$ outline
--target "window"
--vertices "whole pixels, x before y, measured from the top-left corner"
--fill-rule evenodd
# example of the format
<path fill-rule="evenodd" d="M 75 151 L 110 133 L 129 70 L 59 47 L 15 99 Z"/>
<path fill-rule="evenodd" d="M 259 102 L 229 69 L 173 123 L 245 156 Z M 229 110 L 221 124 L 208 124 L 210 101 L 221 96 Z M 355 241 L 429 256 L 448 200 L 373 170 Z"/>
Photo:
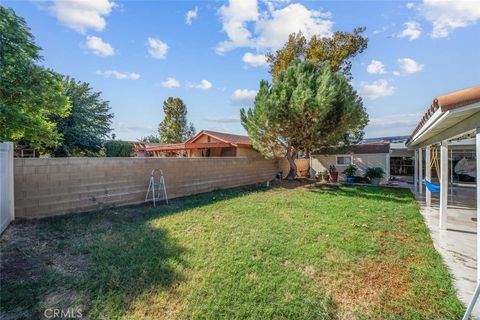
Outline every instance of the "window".
<path fill-rule="evenodd" d="M 352 157 L 350 156 L 337 156 L 336 159 L 336 164 L 339 165 L 343 165 L 347 166 L 352 164 Z"/>

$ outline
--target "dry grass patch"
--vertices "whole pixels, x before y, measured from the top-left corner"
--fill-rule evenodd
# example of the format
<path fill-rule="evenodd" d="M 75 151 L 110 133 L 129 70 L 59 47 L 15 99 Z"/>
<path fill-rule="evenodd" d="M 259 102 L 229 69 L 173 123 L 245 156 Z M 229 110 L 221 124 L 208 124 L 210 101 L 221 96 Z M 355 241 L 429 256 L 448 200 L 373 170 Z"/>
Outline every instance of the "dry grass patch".
<path fill-rule="evenodd" d="M 67 306 L 81 308 L 85 317 L 95 319 L 414 319 L 455 319 L 461 317 L 464 308 L 455 295 L 450 275 L 433 246 L 414 199 L 408 191 L 378 188 L 331 186 L 307 186 L 301 183 L 288 183 L 270 189 L 254 187 L 220 191 L 174 200 L 170 204 L 153 208 L 146 206 L 107 209 L 99 212 L 59 217 L 28 223 L 13 224 L 0 239 L 1 281 L 1 318 L 40 318 L 46 306 Z"/>

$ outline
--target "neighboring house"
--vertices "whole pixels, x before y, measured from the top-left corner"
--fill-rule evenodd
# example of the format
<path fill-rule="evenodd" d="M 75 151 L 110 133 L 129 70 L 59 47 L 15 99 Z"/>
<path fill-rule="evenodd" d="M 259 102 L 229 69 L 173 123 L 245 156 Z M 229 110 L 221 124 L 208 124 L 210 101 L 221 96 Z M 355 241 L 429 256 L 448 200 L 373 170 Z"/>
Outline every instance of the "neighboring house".
<path fill-rule="evenodd" d="M 351 164 L 355 165 L 358 169 L 356 176 L 363 176 L 367 167 L 381 167 L 386 173 L 382 182 L 388 181 L 390 177 L 390 142 L 374 142 L 348 146 L 325 147 L 311 153 L 311 168 L 313 175 L 324 170 L 328 170 L 331 165 L 334 165 L 339 173 L 339 180 L 341 181 L 346 179 L 345 175 L 342 172 Z"/>
<path fill-rule="evenodd" d="M 245 136 L 218 132 L 203 130 L 196 135 L 183 143 L 176 144 L 150 145 L 146 145 L 145 150 L 148 156 L 159 157 L 262 157 L 261 154 L 254 150 L 249 137 Z"/>

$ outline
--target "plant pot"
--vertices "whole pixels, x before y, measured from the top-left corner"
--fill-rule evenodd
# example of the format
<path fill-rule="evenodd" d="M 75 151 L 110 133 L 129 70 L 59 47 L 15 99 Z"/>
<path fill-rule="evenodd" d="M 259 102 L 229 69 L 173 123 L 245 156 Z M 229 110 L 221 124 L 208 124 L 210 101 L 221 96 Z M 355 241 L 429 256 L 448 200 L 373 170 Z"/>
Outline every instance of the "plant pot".
<path fill-rule="evenodd" d="M 330 172 L 330 182 L 336 183 L 338 179 L 338 172 Z"/>
<path fill-rule="evenodd" d="M 318 181 L 319 182 L 323 180 L 324 179 L 320 176 L 315 176 L 317 182 Z"/>
<path fill-rule="evenodd" d="M 380 178 L 371 178 L 371 184 L 375 186 L 378 186 L 380 183 Z"/>
<path fill-rule="evenodd" d="M 355 177 L 347 177 L 346 182 L 351 184 L 352 183 L 356 182 L 355 181 Z"/>

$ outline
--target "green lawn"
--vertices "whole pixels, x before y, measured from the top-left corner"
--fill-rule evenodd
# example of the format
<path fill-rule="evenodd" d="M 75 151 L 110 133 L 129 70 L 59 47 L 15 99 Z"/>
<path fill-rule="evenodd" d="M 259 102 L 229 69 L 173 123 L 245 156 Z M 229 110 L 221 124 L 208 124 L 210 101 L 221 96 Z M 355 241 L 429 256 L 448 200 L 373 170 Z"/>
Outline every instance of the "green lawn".
<path fill-rule="evenodd" d="M 295 187 L 290 184 L 285 187 L 226 190 L 174 200 L 155 209 L 145 206 L 113 208 L 99 212 L 74 215 L 12 225 L 1 238 L 1 318 L 40 317 L 46 308 L 80 308 L 84 317 L 110 319 L 412 319 L 460 319 L 464 309 L 455 294 L 449 273 L 435 250 L 410 191 L 381 188 L 359 187 Z"/>

